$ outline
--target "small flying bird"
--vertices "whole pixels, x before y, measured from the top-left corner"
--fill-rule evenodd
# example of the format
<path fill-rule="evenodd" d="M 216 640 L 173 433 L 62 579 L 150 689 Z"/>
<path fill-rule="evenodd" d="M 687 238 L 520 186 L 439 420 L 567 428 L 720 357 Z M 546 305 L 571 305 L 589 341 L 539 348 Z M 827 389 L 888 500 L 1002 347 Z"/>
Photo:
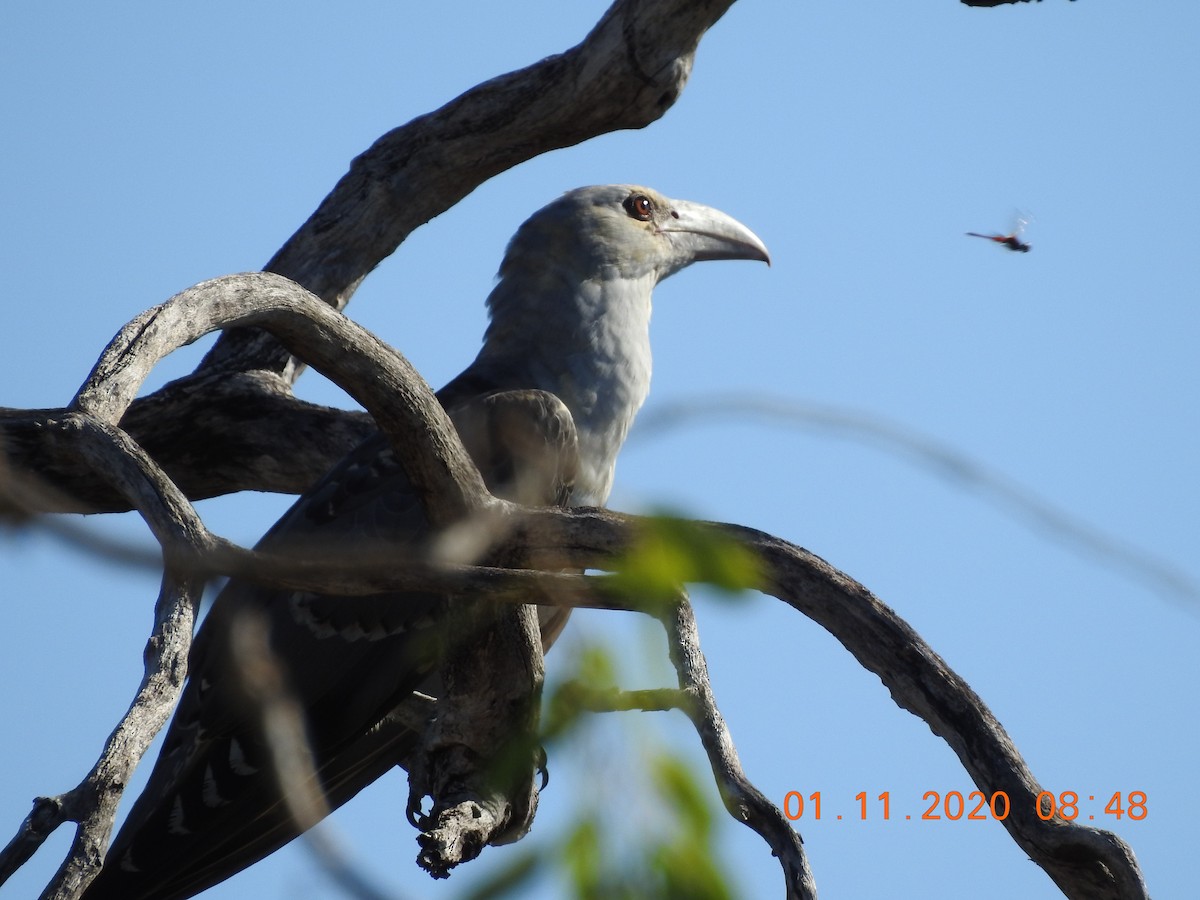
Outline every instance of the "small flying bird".
<path fill-rule="evenodd" d="M 967 231 L 966 235 L 990 240 L 1000 244 L 1012 251 L 1025 253 L 1031 249 L 1031 245 L 1020 239 L 1029 219 L 1022 217 L 1017 219 L 1017 227 L 1010 233 L 1006 235 L 1000 234 L 984 234 Z"/>
<path fill-rule="evenodd" d="M 334 809 L 405 760 L 421 736 L 392 715 L 413 692 L 438 695 L 436 612 L 448 599 L 425 592 L 350 599 L 268 588 L 233 578 L 217 598 L 195 637 L 188 680 L 156 765 L 83 900 L 183 900 L 227 878 L 289 842 L 307 827 L 291 817 L 271 763 L 271 748 L 245 701 L 234 670 L 240 611 L 256 611 L 265 619 L 270 646 L 284 667 L 295 700 L 304 710 L 315 770 L 328 807 Z M 714 209 L 628 184 L 572 190 L 533 215 L 511 239 L 488 303 L 490 322 L 476 360 L 437 394 L 494 494 L 528 505 L 602 506 L 609 496 L 618 452 L 649 389 L 651 366 L 649 332 L 652 292 L 657 283 L 696 261 L 770 259 L 765 245 L 745 225 Z M 421 501 L 385 437 L 371 436 L 296 502 L 258 546 L 347 546 L 389 538 L 419 545 L 428 532 Z M 548 647 L 565 623 L 567 609 L 540 609 L 543 644 Z M 447 265 L 453 264 L 454 244 L 446 245 Z"/>

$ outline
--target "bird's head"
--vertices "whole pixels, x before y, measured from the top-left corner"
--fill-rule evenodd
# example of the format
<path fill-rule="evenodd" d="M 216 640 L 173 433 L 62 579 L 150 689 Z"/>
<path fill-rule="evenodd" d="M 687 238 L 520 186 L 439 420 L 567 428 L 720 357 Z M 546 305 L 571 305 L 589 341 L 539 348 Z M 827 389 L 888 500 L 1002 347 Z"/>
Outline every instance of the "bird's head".
<path fill-rule="evenodd" d="M 561 395 L 577 420 L 592 415 L 621 438 L 648 391 L 651 365 L 649 333 L 653 290 L 658 282 L 695 261 L 727 259 L 770 260 L 765 245 L 751 230 L 724 213 L 693 202 L 672 200 L 651 189 L 630 185 L 606 185 L 571 190 L 532 215 L 511 239 L 499 272 L 499 280 L 488 299 L 490 322 L 477 364 L 491 372 L 494 380 L 506 387 L 539 388 Z"/>
<path fill-rule="evenodd" d="M 721 211 L 689 201 L 673 200 L 649 188 L 633 185 L 604 185 L 573 189 L 534 214 L 522 225 L 510 243 L 500 274 L 502 278 L 518 274 L 514 270 L 528 266 L 566 268 L 562 276 L 577 280 L 618 278 L 637 281 L 649 278 L 651 286 L 695 261 L 725 259 L 771 260 L 764 244 L 750 229 Z"/>

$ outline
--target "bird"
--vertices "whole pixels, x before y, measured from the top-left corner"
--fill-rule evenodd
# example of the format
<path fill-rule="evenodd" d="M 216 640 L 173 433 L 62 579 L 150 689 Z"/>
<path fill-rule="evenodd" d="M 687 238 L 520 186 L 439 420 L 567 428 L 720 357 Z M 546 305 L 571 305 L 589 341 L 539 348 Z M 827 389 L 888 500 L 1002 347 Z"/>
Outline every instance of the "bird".
<path fill-rule="evenodd" d="M 304 829 L 289 813 L 267 762 L 269 750 L 232 672 L 239 615 L 249 610 L 261 617 L 269 644 L 300 707 L 327 808 L 333 810 L 395 766 L 404 763 L 419 735 L 390 716 L 415 692 L 437 697 L 435 615 L 446 598 L 431 593 L 342 598 L 270 589 L 232 578 L 219 593 L 196 633 L 182 695 L 147 783 L 111 844 L 99 873 L 82 895 L 85 900 L 182 900 L 221 882 L 287 843 Z M 749 228 L 721 211 L 635 185 L 600 185 L 568 191 L 526 219 L 509 242 L 487 303 L 489 321 L 475 361 L 436 393 L 489 487 L 495 495 L 529 505 L 604 506 L 611 492 L 617 455 L 649 390 L 651 372 L 650 321 L 653 289 L 659 282 L 696 261 L 744 259 L 771 262 L 766 246 Z M 386 437 L 374 433 L 296 501 L 257 545 L 262 549 L 353 546 L 362 540 L 399 540 L 419 544 L 429 529 L 415 492 Z M 540 606 L 541 637 L 547 650 L 566 622 L 566 612 Z"/>

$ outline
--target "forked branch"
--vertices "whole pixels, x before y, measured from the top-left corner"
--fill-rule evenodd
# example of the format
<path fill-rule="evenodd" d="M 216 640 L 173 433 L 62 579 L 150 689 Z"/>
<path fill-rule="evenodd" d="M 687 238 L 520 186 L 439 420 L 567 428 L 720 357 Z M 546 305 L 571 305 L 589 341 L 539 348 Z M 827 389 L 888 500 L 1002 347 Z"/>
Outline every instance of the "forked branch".
<path fill-rule="evenodd" d="M 548 602 L 626 608 L 634 605 L 602 579 L 534 570 L 609 566 L 635 540 L 641 526 L 636 518 L 595 510 L 520 510 L 490 498 L 440 406 L 401 356 L 338 314 L 362 280 L 418 226 L 456 203 L 486 179 L 532 156 L 617 129 L 644 127 L 668 110 L 686 83 L 698 41 L 733 0 L 617 0 L 583 42 L 559 55 L 480 85 L 436 111 L 386 134 L 359 158 L 318 209 L 267 265 L 274 274 L 233 276 L 196 286 L 138 319 L 119 334 L 69 408 L 0 412 L 12 470 L 39 474 L 60 493 L 42 509 L 136 509 L 146 518 L 168 561 L 139 691 L 93 771 L 77 789 L 41 801 L 0 856 L 0 881 L 22 864 L 56 825 L 72 820 L 80 825 L 69 857 L 45 897 L 74 898 L 97 865 L 127 776 L 172 708 L 185 675 L 193 618 L 205 577 L 218 572 L 289 587 L 343 595 L 417 586 L 519 603 L 533 589 Z M 760 555 L 767 573 L 757 586 L 821 624 L 889 687 L 897 704 L 919 716 L 954 749 L 981 791 L 1008 793 L 1012 811 L 1003 825 L 1070 898 L 1146 897 L 1144 882 L 1130 848 L 1110 833 L 1037 815 L 1038 784 L 988 708 L 910 627 L 860 585 L 798 546 L 748 528 L 710 525 Z M 263 556 L 222 542 L 207 531 L 188 500 L 247 488 L 302 491 L 375 426 L 387 432 L 436 524 L 483 512 L 504 521 L 492 550 L 505 567 L 408 567 L 361 565 L 362 560 L 300 561 Z M 743 777 L 715 706 L 687 604 L 679 603 L 667 623 L 684 693 L 733 815 L 765 834 L 780 855 L 793 896 L 807 896 L 812 882 L 795 835 Z M 140 400 L 133 399 L 146 373 L 167 353 L 215 328 L 230 328 L 196 373 Z M 299 403 L 289 388 L 303 364 L 316 366 L 363 403 L 370 417 Z M 19 512 L 47 496 L 31 491 Z M 994 5 L 1007 0 L 963 0 L 970 5 Z"/>

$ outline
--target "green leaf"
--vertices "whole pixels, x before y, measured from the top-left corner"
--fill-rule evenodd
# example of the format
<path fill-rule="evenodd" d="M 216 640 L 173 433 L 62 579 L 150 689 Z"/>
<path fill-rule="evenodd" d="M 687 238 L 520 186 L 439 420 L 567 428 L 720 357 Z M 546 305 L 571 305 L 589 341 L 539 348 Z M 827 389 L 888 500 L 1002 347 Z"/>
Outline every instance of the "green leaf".
<path fill-rule="evenodd" d="M 616 562 L 614 580 L 619 588 L 633 596 L 666 602 L 673 600 L 680 585 L 686 583 L 706 583 L 733 594 L 761 584 L 763 571 L 759 558 L 741 543 L 722 534 L 714 527 L 677 516 L 660 514 L 646 518 L 634 547 Z"/>

